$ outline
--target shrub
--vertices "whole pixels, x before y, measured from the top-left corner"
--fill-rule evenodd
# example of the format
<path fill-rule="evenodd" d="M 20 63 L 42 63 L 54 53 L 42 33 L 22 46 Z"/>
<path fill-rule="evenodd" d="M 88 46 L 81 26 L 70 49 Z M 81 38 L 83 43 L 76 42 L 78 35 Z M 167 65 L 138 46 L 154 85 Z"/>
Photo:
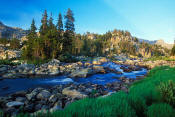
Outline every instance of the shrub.
<path fill-rule="evenodd" d="M 12 60 L 0 60 L 0 65 L 9 65 L 14 66 L 19 64 L 21 63 L 13 63 Z"/>
<path fill-rule="evenodd" d="M 161 94 L 162 100 L 163 101 L 173 106 L 175 106 L 175 82 L 174 82 L 170 80 L 167 82 L 161 83 L 158 88 Z"/>
<path fill-rule="evenodd" d="M 58 57 L 58 58 L 61 62 L 65 62 L 70 63 L 79 61 L 75 58 L 75 57 L 69 54 L 63 54 Z"/>
<path fill-rule="evenodd" d="M 154 104 L 149 107 L 147 113 L 147 117 L 174 117 L 174 112 L 173 108 L 169 105 L 165 103 L 161 103 L 157 104 Z"/>

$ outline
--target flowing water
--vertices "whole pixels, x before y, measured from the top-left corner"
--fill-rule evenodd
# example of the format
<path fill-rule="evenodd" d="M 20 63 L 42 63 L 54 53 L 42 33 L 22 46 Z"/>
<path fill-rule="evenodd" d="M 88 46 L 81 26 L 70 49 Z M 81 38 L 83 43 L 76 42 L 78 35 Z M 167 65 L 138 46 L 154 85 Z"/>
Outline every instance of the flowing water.
<path fill-rule="evenodd" d="M 71 83 L 85 83 L 92 82 L 90 83 L 105 85 L 105 84 L 115 82 L 120 80 L 117 79 L 121 77 L 134 78 L 146 75 L 147 71 L 145 68 L 140 68 L 142 69 L 138 71 L 134 71 L 127 73 L 122 71 L 124 70 L 120 69 L 121 65 L 116 64 L 112 62 L 107 62 L 109 63 L 105 63 L 101 66 L 108 68 L 115 69 L 116 71 L 120 71 L 122 74 L 111 73 L 101 74 L 95 74 L 86 78 L 70 78 L 66 76 L 60 76 L 49 78 L 25 78 L 9 79 L 5 79 L 1 81 L 0 82 L 0 96 L 9 94 L 17 92 L 17 91 L 26 90 L 30 88 L 43 87 L 53 86 L 58 85 Z M 125 67 L 127 67 L 126 65 Z"/>

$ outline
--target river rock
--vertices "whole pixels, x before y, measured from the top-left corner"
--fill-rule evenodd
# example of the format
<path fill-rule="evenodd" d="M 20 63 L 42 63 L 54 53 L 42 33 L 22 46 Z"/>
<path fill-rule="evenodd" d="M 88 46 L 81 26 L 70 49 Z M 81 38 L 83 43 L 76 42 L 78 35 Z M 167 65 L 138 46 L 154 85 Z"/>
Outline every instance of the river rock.
<path fill-rule="evenodd" d="M 77 91 L 78 90 L 73 89 L 72 91 L 68 86 L 68 88 L 64 88 L 62 92 L 62 94 L 69 96 L 73 98 L 79 98 L 79 99 L 87 97 L 87 95 L 83 94 L 82 93 Z"/>
<path fill-rule="evenodd" d="M 29 101 L 30 100 L 36 97 L 37 94 L 43 90 L 43 88 L 38 88 L 34 89 L 31 93 L 27 94 L 26 93 L 26 97 Z"/>
<path fill-rule="evenodd" d="M 92 62 L 93 65 L 101 65 L 103 63 L 109 61 L 104 57 L 101 57 L 94 59 Z"/>
<path fill-rule="evenodd" d="M 105 73 L 105 70 L 103 66 L 95 66 L 97 65 L 93 66 L 93 72 L 98 73 Z"/>
<path fill-rule="evenodd" d="M 92 71 L 90 68 L 85 68 L 78 70 L 70 74 L 69 76 L 73 78 L 73 77 L 82 78 L 86 78 L 90 73 L 91 75 Z"/>
<path fill-rule="evenodd" d="M 53 112 L 58 110 L 62 110 L 61 106 L 57 104 L 55 104 L 54 107 L 49 110 L 49 112 Z"/>
<path fill-rule="evenodd" d="M 42 90 L 37 96 L 37 99 L 43 100 L 48 99 L 51 95 L 51 93 L 50 92 L 46 90 Z"/>
<path fill-rule="evenodd" d="M 24 104 L 24 103 L 16 101 L 11 101 L 13 102 L 9 102 L 5 105 L 10 108 L 11 107 L 17 107 L 25 105 Z"/>
<path fill-rule="evenodd" d="M 55 103 L 58 99 L 59 98 L 55 95 L 52 95 L 51 97 L 50 95 L 49 102 Z"/>
<path fill-rule="evenodd" d="M 26 100 L 26 98 L 24 97 L 18 97 L 17 96 L 16 101 L 21 102 L 25 102 Z"/>
<path fill-rule="evenodd" d="M 1 76 L 4 78 L 15 78 L 16 77 L 15 74 L 11 73 L 7 73 Z"/>
<path fill-rule="evenodd" d="M 84 65 L 86 67 L 88 67 L 92 65 L 91 63 L 87 62 L 85 62 Z"/>

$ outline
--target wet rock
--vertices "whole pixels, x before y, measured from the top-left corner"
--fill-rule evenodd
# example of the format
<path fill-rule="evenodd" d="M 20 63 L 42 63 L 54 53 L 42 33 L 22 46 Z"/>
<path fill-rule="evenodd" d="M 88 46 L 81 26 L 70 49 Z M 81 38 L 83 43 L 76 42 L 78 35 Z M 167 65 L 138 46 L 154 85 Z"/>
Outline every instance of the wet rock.
<path fill-rule="evenodd" d="M 26 100 L 26 98 L 24 97 L 18 97 L 17 96 L 16 101 L 21 102 L 25 102 Z"/>
<path fill-rule="evenodd" d="M 83 64 L 85 65 L 83 66 L 88 67 L 92 65 L 92 64 L 88 62 L 87 62 Z"/>
<path fill-rule="evenodd" d="M 50 95 L 49 102 L 55 103 L 58 99 L 59 98 L 55 95 L 52 95 L 51 97 Z"/>
<path fill-rule="evenodd" d="M 36 97 L 37 93 L 38 94 L 40 90 L 39 88 L 35 89 L 31 92 L 32 93 L 26 94 L 26 98 L 29 100 L 30 100 Z"/>
<path fill-rule="evenodd" d="M 30 112 L 28 113 L 34 112 L 33 108 L 34 110 L 34 104 L 27 104 L 24 108 L 24 112 Z"/>
<path fill-rule="evenodd" d="M 14 74 L 12 73 L 7 73 L 1 76 L 4 78 L 15 78 Z"/>
<path fill-rule="evenodd" d="M 24 104 L 24 103 L 16 101 L 11 101 L 13 102 L 9 102 L 5 105 L 10 108 L 11 107 L 17 107 L 25 105 Z"/>
<path fill-rule="evenodd" d="M 93 72 L 98 73 L 105 73 L 105 70 L 103 66 L 93 66 Z"/>
<path fill-rule="evenodd" d="M 93 66 L 94 65 L 100 65 L 105 62 L 107 62 L 107 59 L 104 57 L 100 57 L 95 59 L 92 61 Z"/>
<path fill-rule="evenodd" d="M 79 99 L 87 97 L 87 95 L 83 94 L 82 93 L 77 91 L 78 90 L 73 89 L 75 90 L 71 90 L 70 88 L 65 88 L 64 90 L 63 88 L 62 94 L 69 96 L 73 98 L 79 98 Z"/>
<path fill-rule="evenodd" d="M 41 109 L 42 107 L 42 105 L 41 104 L 37 104 L 35 107 L 35 111 L 37 111 Z"/>
<path fill-rule="evenodd" d="M 14 97 L 25 97 L 26 93 L 26 91 L 19 91 L 13 94 L 11 95 Z"/>
<path fill-rule="evenodd" d="M 37 96 L 37 99 L 44 100 L 48 99 L 51 95 L 51 93 L 50 92 L 46 90 L 42 90 Z"/>
<path fill-rule="evenodd" d="M 6 86 L 1 89 L 3 90 L 8 90 L 9 88 L 10 87 Z"/>
<path fill-rule="evenodd" d="M 54 107 L 49 110 L 51 112 L 57 111 L 58 110 L 62 110 L 61 106 L 57 104 L 55 104 Z"/>
<path fill-rule="evenodd" d="M 16 113 L 17 110 L 13 107 L 9 107 L 11 108 L 6 108 L 4 111 L 5 113 L 9 115 L 13 113 Z"/>
<path fill-rule="evenodd" d="M 83 68 L 85 69 L 81 69 L 74 72 L 70 74 L 70 77 L 74 78 L 72 77 L 82 78 L 86 78 L 90 73 L 91 75 L 92 71 L 90 68 Z"/>
<path fill-rule="evenodd" d="M 48 64 L 53 65 L 59 65 L 60 63 L 60 61 L 56 59 L 52 59 Z"/>

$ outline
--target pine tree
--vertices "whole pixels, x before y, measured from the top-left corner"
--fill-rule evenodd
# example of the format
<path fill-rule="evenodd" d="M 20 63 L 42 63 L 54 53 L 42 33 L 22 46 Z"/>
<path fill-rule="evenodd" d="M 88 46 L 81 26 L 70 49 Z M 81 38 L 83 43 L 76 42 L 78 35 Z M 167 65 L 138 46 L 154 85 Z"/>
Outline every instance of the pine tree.
<path fill-rule="evenodd" d="M 58 19 L 57 28 L 58 32 L 63 32 L 64 31 L 63 27 L 62 16 L 60 12 L 59 15 Z"/>
<path fill-rule="evenodd" d="M 75 19 L 74 20 L 74 15 L 70 8 L 69 8 L 66 15 L 65 16 L 66 22 L 65 23 L 65 27 L 66 31 L 70 33 L 74 33 L 75 29 L 74 27 L 74 23 Z"/>
<path fill-rule="evenodd" d="M 33 18 L 32 23 L 29 31 L 28 38 L 29 39 L 36 39 L 37 37 L 37 33 L 36 32 L 37 28 L 36 28 L 34 19 Z"/>
<path fill-rule="evenodd" d="M 65 24 L 65 30 L 63 42 L 63 52 L 69 53 L 73 53 L 71 52 L 72 46 L 72 41 L 74 37 L 74 30 L 75 32 L 74 24 L 74 20 L 75 22 L 74 18 L 73 13 L 70 9 L 68 9 L 67 14 L 65 16 L 65 21 L 66 19 Z"/>
<path fill-rule="evenodd" d="M 48 22 L 47 17 L 48 19 L 47 11 L 45 10 L 43 17 L 41 21 L 42 24 L 40 28 L 40 35 L 45 35 L 47 33 L 48 29 Z"/>
<path fill-rule="evenodd" d="M 51 13 L 49 21 L 48 26 L 49 29 L 47 30 L 50 30 L 55 29 L 55 25 L 53 23 L 52 13 Z"/>

